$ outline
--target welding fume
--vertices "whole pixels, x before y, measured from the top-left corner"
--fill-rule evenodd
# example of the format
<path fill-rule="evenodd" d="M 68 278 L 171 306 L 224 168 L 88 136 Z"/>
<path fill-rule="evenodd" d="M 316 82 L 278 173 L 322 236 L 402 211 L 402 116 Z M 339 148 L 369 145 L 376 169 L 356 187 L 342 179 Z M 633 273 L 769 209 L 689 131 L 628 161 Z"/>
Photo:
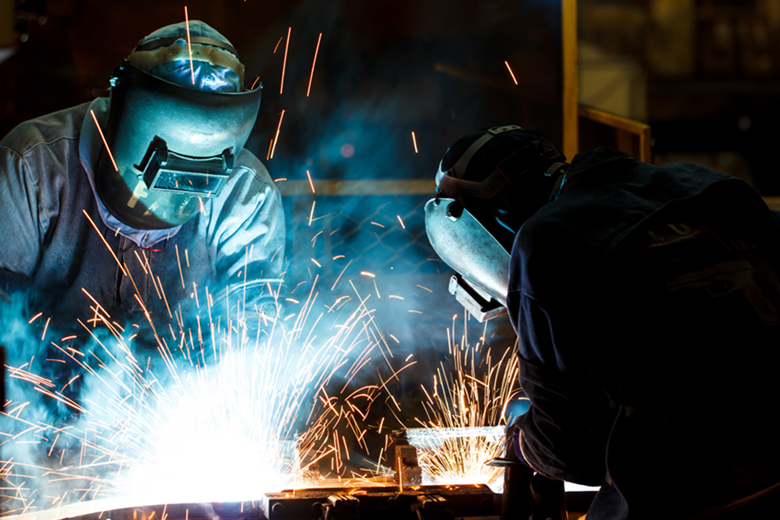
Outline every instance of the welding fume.
<path fill-rule="evenodd" d="M 259 112 L 262 84 L 245 85 L 245 67 L 229 40 L 204 22 L 190 20 L 160 28 L 142 39 L 113 72 L 106 97 L 23 122 L 0 141 L 0 287 L 9 295 L 2 304 L 3 341 L 8 348 L 8 395 L 13 417 L 3 417 L 3 432 L 20 432 L 25 405 L 41 426 L 36 449 L 3 447 L 3 460 L 28 464 L 27 475 L 56 462 L 65 467 L 71 452 L 80 451 L 60 430 L 84 426 L 83 443 L 102 409 L 95 409 L 102 398 L 127 391 L 126 403 L 164 412 L 172 396 L 144 403 L 154 387 L 198 392 L 206 369 L 243 345 L 268 337 L 277 328 L 283 292 L 285 225 L 280 195 L 262 162 L 244 147 Z M 125 457 L 109 453 L 97 471 L 121 472 Z M 262 362 L 246 352 L 241 374 L 253 378 Z M 181 360 L 173 362 L 172 353 L 179 353 L 196 374 L 183 381 Z M 283 390 L 292 367 L 272 380 Z M 129 410 L 127 418 L 144 425 L 144 418 Z M 17 472 L 9 462 L 3 475 Z M 270 412 L 288 418 L 269 403 Z M 112 425 L 110 415 L 97 423 Z M 15 323 L 28 324 L 29 330 L 18 329 Z M 107 381 L 103 390 L 95 388 L 99 381 Z M 201 411 L 211 405 L 201 401 Z"/>
<path fill-rule="evenodd" d="M 586 516 L 596 518 L 660 518 L 751 514 L 776 508 L 780 475 L 780 449 L 772 432 L 778 392 L 773 373 L 777 366 L 780 295 L 777 252 L 780 248 L 780 213 L 769 209 L 749 183 L 693 163 L 647 164 L 613 148 L 603 147 L 576 155 L 569 163 L 546 137 L 515 125 L 482 129 L 459 139 L 445 153 L 436 176 L 437 196 L 426 204 L 426 230 L 435 252 L 456 271 L 449 289 L 475 318 L 488 319 L 506 310 L 519 337 L 520 380 L 531 406 L 512 426 L 510 453 L 533 470 L 549 477 L 601 488 Z"/>

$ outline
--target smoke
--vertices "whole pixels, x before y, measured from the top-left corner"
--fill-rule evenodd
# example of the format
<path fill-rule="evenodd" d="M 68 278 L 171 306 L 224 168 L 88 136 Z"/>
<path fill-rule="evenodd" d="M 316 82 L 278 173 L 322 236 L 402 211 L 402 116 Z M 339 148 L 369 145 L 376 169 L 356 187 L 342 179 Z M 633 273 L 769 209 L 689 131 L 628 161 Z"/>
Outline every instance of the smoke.
<path fill-rule="evenodd" d="M 84 321 L 91 334 L 86 344 L 70 344 L 50 325 L 45 335 L 46 315 L 28 323 L 37 311 L 34 303 L 19 294 L 2 311 L 0 337 L 8 352 L 7 406 L 0 425 L 2 474 L 15 497 L 3 511 L 44 509 L 62 501 L 89 499 L 115 493 L 121 477 L 165 489 L 163 482 L 152 478 L 155 466 L 129 471 L 136 460 L 154 460 L 160 453 L 177 454 L 177 460 L 156 458 L 179 472 L 158 474 L 196 486 L 191 476 L 210 474 L 195 461 L 243 461 L 246 468 L 258 466 L 258 446 L 266 440 L 263 423 L 276 404 L 332 405 L 340 417 L 355 411 L 321 392 L 374 386 L 355 408 L 366 414 L 357 421 L 374 429 L 386 418 L 385 433 L 393 421 L 378 394 L 405 397 L 403 414 L 414 417 L 419 385 L 448 354 L 447 343 L 457 327 L 473 327 L 471 336 L 500 346 L 513 344 L 510 324 L 463 324 L 463 310 L 447 292 L 450 270 L 433 254 L 424 231 L 423 205 L 433 194 L 433 176 L 448 145 L 476 128 L 517 122 L 558 139 L 560 120 L 557 45 L 541 32 L 555 20 L 529 15 L 528 8 L 553 2 L 463 2 L 387 3 L 310 0 L 295 4 L 240 51 L 249 75 L 258 72 L 266 87 L 260 117 L 247 147 L 265 162 L 283 193 L 288 236 L 287 307 L 280 325 L 291 334 L 287 348 L 307 357 L 277 352 L 276 359 L 289 360 L 280 370 L 300 369 L 299 389 L 270 385 L 241 386 L 235 383 L 257 382 L 258 372 L 269 364 L 261 355 L 218 356 L 230 341 L 205 342 L 210 349 L 159 350 L 138 346 L 124 334 Z M 330 424 L 314 436 L 322 445 L 341 446 L 346 427 Z M 365 182 L 355 193 L 334 195 L 325 188 L 339 181 Z M 274 438 L 294 436 L 300 418 L 290 418 Z M 317 194 L 286 189 L 285 183 L 308 183 L 307 170 Z M 521 84 L 514 86 L 506 75 L 504 60 L 510 60 Z M 272 159 L 269 152 L 283 109 L 285 114 Z M 345 463 L 344 454 L 330 453 L 334 472 Z M 217 466 L 215 479 L 236 471 L 234 466 Z M 219 430 L 216 417 L 241 429 Z M 311 73 L 319 33 L 323 33 L 313 77 Z M 238 472 L 257 493 L 262 485 Z M 283 93 L 280 84 L 285 52 L 287 56 Z M 290 26 L 291 37 L 273 51 Z M 428 182 L 429 190 L 414 188 L 415 182 Z"/>
<path fill-rule="evenodd" d="M 138 503 L 252 500 L 264 492 L 298 485 L 306 472 L 317 481 L 322 460 L 334 476 L 347 472 L 350 453 L 345 436 L 366 453 L 370 449 L 360 438 L 366 433 L 368 412 L 386 391 L 382 384 L 365 385 L 359 392 L 347 391 L 350 382 L 367 365 L 378 381 L 393 381 L 399 368 L 363 299 L 336 299 L 312 289 L 304 300 L 288 307 L 291 318 L 285 323 L 255 314 L 233 321 L 228 312 L 202 345 L 187 344 L 186 338 L 173 350 L 160 340 L 156 353 L 98 315 L 95 321 L 79 321 L 90 337 L 77 344 L 50 329 L 46 316 L 32 313 L 29 299 L 20 294 L 2 308 L 0 341 L 8 346 L 8 398 L 0 426 L 3 486 L 11 490 L 3 501 L 4 514 L 41 510 L 73 502 L 131 495 Z"/>
<path fill-rule="evenodd" d="M 9 304 L 0 304 L 0 344 L 6 348 L 5 408 L 0 420 L 0 431 L 5 440 L 0 447 L 2 462 L 0 473 L 6 491 L 2 509 L 4 514 L 54 506 L 58 503 L 94 498 L 101 488 L 100 482 L 107 469 L 121 464 L 123 457 L 116 438 L 101 438 L 104 432 L 117 427 L 118 416 L 109 403 L 119 395 L 131 396 L 139 389 L 131 377 L 133 354 L 113 338 L 107 329 L 93 329 L 89 341 L 77 345 L 50 326 L 50 320 L 41 313 L 34 312 L 41 300 L 30 293 L 16 292 Z M 79 467 L 79 471 L 69 471 L 74 465 Z"/>
<path fill-rule="evenodd" d="M 265 86 L 261 114 L 247 147 L 265 162 L 283 193 L 288 232 L 288 288 L 319 275 L 323 285 L 350 295 L 352 282 L 362 295 L 371 294 L 379 326 L 400 341 L 393 346 L 400 355 L 419 354 L 437 365 L 453 315 L 463 315 L 463 310 L 446 291 L 451 271 L 439 260 L 428 244 L 424 228 L 424 203 L 434 195 L 433 179 L 440 159 L 453 141 L 477 128 L 513 123 L 536 129 L 558 141 L 560 136 L 559 45 L 560 5 L 549 1 L 425 2 L 371 2 L 308 0 L 287 4 L 286 11 L 240 51 L 251 74 L 259 74 Z M 511 339 L 511 328 L 505 320 L 501 325 L 491 324 L 488 333 Z M 514 85 L 506 71 L 505 60 L 511 61 L 520 85 Z M 272 146 L 282 111 L 284 116 L 277 141 Z M 317 193 L 307 194 L 310 175 Z M 303 191 L 286 188 L 297 180 Z"/>

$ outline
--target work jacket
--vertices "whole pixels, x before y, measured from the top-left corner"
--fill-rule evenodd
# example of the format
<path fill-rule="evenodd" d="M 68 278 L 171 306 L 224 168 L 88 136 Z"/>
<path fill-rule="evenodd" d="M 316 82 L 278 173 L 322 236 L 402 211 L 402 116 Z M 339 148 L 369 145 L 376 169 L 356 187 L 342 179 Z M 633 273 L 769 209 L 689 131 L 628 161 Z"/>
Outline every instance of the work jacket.
<path fill-rule="evenodd" d="M 522 385 L 532 405 L 519 421 L 521 454 L 534 469 L 550 477 L 601 487 L 587 518 L 703 518 L 733 510 L 773 490 L 780 481 L 780 453 L 775 424 L 780 385 L 776 384 L 780 319 L 780 284 L 777 275 L 780 229 L 776 216 L 747 182 L 699 165 L 678 162 L 657 167 L 607 147 L 574 156 L 560 194 L 529 219 L 516 235 L 511 257 L 508 310 L 518 334 Z"/>
<path fill-rule="evenodd" d="M 274 300 L 279 290 L 284 260 L 285 228 L 280 194 L 262 163 L 245 148 L 237 157 L 235 171 L 218 197 L 204 198 L 200 214 L 181 226 L 166 230 L 137 230 L 121 224 L 105 209 L 94 190 L 95 167 L 103 145 L 90 109 L 105 130 L 108 116 L 108 99 L 97 100 L 25 122 L 10 132 L 0 143 L 0 288 L 10 291 L 21 288 L 32 289 L 43 303 L 40 310 L 74 334 L 89 335 L 83 324 L 99 310 L 124 330 L 143 328 L 178 339 L 182 326 L 197 338 L 199 330 L 207 330 L 209 321 L 225 324 L 231 311 L 234 319 L 237 305 L 254 314 L 258 304 Z"/>

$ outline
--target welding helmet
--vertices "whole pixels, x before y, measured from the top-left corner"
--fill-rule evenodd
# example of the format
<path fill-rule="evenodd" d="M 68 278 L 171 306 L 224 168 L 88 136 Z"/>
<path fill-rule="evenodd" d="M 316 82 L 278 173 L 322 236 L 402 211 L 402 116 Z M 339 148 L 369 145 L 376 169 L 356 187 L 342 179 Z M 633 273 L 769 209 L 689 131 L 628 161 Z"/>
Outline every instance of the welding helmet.
<path fill-rule="evenodd" d="M 261 99 L 261 85 L 248 90 L 243 87 L 244 65 L 239 61 L 237 52 L 223 36 L 203 22 L 193 21 L 171 25 L 158 30 L 143 39 L 124 62 L 116 68 L 111 79 L 110 104 L 106 138 L 113 163 L 107 153 L 101 153 L 96 174 L 96 185 L 101 200 L 112 214 L 122 222 L 135 229 L 166 229 L 181 225 L 197 214 L 206 198 L 219 196 L 234 170 L 236 159 L 243 148 L 255 123 Z"/>
<path fill-rule="evenodd" d="M 510 255 L 515 236 L 524 222 L 550 200 L 559 187 L 567 166 L 564 156 L 552 142 L 537 132 L 510 125 L 481 130 L 461 138 L 449 148 L 441 162 L 436 176 L 437 196 L 426 204 L 426 232 L 434 250 L 457 273 L 450 281 L 449 290 L 480 322 L 505 313 Z"/>

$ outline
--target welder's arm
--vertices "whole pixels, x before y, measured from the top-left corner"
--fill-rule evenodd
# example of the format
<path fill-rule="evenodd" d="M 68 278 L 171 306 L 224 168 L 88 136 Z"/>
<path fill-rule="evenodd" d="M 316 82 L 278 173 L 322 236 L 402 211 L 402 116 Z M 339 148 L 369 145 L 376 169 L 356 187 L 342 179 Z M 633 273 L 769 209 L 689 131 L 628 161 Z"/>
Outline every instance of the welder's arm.
<path fill-rule="evenodd" d="M 532 403 L 528 412 L 518 419 L 520 434 L 519 444 L 522 456 L 531 467 L 546 476 L 587 485 L 602 485 L 606 474 L 605 453 L 609 430 L 614 422 L 615 412 L 600 385 L 594 383 L 592 370 L 586 366 L 569 367 L 555 342 L 557 338 L 554 325 L 560 325 L 533 298 L 515 294 L 519 301 L 518 323 L 521 385 Z M 587 334 L 579 348 L 589 348 Z M 563 342 L 572 336 L 562 332 L 560 338 Z"/>
<path fill-rule="evenodd" d="M 50 218 L 45 214 L 41 215 L 40 207 L 53 208 L 57 207 L 56 200 L 49 201 L 50 190 L 40 182 L 24 157 L 10 148 L 0 145 L 0 224 L 0 286 L 4 289 L 10 291 L 26 287 L 36 267 L 41 249 L 41 238 L 45 234 Z"/>
<path fill-rule="evenodd" d="M 280 306 L 284 299 L 283 269 L 285 260 L 285 223 L 280 194 L 262 163 L 245 149 L 240 153 L 238 163 L 243 170 L 231 179 L 226 196 L 212 202 L 211 216 L 204 231 L 215 266 L 215 276 L 218 286 L 214 292 L 215 305 L 225 302 L 232 310 L 240 305 L 248 319 L 259 320 L 261 329 L 267 327 L 281 314 Z"/>

